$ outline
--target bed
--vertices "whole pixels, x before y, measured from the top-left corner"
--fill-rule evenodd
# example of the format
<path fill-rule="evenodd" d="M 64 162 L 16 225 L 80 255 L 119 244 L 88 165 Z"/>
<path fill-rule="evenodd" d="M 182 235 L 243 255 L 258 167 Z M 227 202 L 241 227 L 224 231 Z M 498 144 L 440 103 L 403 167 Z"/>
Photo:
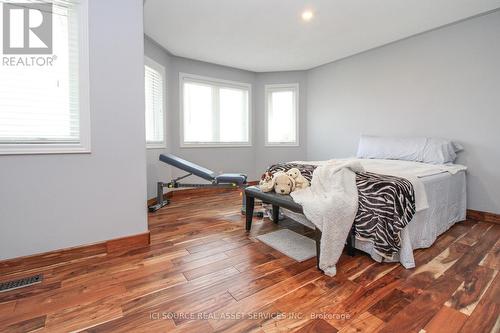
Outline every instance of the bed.
<path fill-rule="evenodd" d="M 453 162 L 462 147 L 448 140 L 431 138 L 401 138 L 361 137 L 357 158 L 320 161 L 298 161 L 272 165 L 263 176 L 267 182 L 270 174 L 281 171 L 285 167 L 297 167 L 307 174 L 312 186 L 289 193 L 293 200 L 302 207 L 302 211 L 282 209 L 284 215 L 312 229 L 318 229 L 322 232 L 320 266 L 326 275 L 336 275 L 336 264 L 351 228 L 355 229 L 356 236 L 351 245 L 358 249 L 367 253 L 376 261 L 399 262 L 406 268 L 415 268 L 413 250 L 431 246 L 439 235 L 445 232 L 455 223 L 465 219 L 466 211 L 466 167 Z"/>
<path fill-rule="evenodd" d="M 417 212 L 409 224 L 401 231 L 401 248 L 400 253 L 391 261 L 398 261 L 407 269 L 415 267 L 415 261 L 413 255 L 413 250 L 423 248 L 428 248 L 433 244 L 437 237 L 446 231 L 456 223 L 465 220 L 466 210 L 466 175 L 465 170 L 458 170 L 454 174 L 447 172 L 442 172 L 435 174 L 420 177 L 425 189 L 428 204 L 428 208 Z M 373 243 L 366 240 L 355 239 L 354 244 L 355 248 L 371 255 L 374 260 L 380 262 L 386 262 L 390 261 L 373 251 Z M 286 209 L 282 209 L 283 214 L 291 219 L 308 227 L 314 229 L 314 225 L 302 214 L 296 213 Z M 388 161 L 389 164 L 394 161 Z"/>

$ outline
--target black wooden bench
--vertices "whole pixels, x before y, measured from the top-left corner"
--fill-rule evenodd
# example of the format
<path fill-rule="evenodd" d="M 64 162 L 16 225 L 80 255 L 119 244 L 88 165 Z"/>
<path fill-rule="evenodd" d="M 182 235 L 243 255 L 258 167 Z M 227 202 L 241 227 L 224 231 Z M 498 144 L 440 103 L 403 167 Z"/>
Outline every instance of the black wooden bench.
<path fill-rule="evenodd" d="M 246 204 L 246 230 L 250 231 L 252 223 L 255 203 L 255 198 L 272 205 L 272 214 L 274 223 L 278 223 L 279 219 L 279 208 L 281 207 L 289 210 L 293 212 L 303 214 L 302 206 L 293 201 L 292 197 L 289 195 L 283 195 L 272 192 L 262 192 L 258 186 L 250 186 L 245 188 Z M 353 257 L 355 253 L 354 240 L 355 235 L 353 226 L 346 242 L 348 254 Z M 314 228 L 314 237 L 316 244 L 316 251 L 318 267 L 319 268 L 321 237 L 322 233 L 318 228 Z"/>

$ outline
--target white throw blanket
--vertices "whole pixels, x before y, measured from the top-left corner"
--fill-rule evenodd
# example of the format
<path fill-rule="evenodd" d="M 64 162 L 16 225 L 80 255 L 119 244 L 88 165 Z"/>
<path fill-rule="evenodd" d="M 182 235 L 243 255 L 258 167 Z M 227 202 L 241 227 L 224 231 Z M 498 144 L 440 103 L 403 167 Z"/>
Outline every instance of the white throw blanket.
<path fill-rule="evenodd" d="M 355 172 L 364 172 L 363 166 L 357 161 L 340 161 L 336 160 L 320 166 L 314 171 L 311 186 L 302 190 L 292 192 L 291 195 L 295 202 L 302 205 L 305 216 L 318 228 L 322 231 L 319 267 L 328 275 L 333 277 L 336 273 L 336 264 L 341 254 L 358 208 L 358 195 Z"/>

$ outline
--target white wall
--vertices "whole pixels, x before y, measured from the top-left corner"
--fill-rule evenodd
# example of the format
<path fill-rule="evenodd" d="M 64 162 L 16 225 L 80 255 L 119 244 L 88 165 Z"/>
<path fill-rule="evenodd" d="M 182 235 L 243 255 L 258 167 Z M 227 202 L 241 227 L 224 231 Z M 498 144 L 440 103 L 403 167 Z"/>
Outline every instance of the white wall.
<path fill-rule="evenodd" d="M 239 172 L 248 174 L 248 180 L 257 180 L 268 165 L 276 162 L 302 159 L 306 157 L 305 113 L 306 99 L 306 71 L 267 73 L 256 73 L 175 56 L 171 54 L 149 38 L 145 36 L 145 55 L 165 66 L 167 73 L 166 97 L 167 101 L 167 149 L 148 149 L 148 198 L 156 197 L 156 181 L 169 181 L 172 176 L 179 176 L 184 174 L 181 170 L 169 168 L 166 164 L 158 161 L 158 155 L 163 152 L 169 152 L 208 168 L 218 173 L 225 172 Z M 181 72 L 252 84 L 252 101 L 253 143 L 251 147 L 223 148 L 180 148 L 179 118 L 180 114 L 179 93 L 179 72 Z M 300 83 L 300 110 L 301 120 L 300 147 L 273 148 L 264 146 L 264 85 L 272 83 L 296 83 Z M 203 182 L 200 178 L 191 177 L 183 181 Z"/>
<path fill-rule="evenodd" d="M 0 260 L 111 239 L 147 231 L 146 208 L 146 170 L 144 116 L 143 31 L 142 0 L 109 0 L 105 1 L 89 1 L 90 81 L 91 130 L 92 154 L 0 156 Z"/>
<path fill-rule="evenodd" d="M 500 162 L 500 11 L 433 31 L 313 69 L 308 73 L 307 136 L 307 157 L 311 160 L 354 156 L 360 133 L 383 135 L 432 136 L 451 138 L 463 144 L 465 149 L 457 162 L 468 166 L 468 206 L 473 209 L 500 213 L 500 175 L 498 169 Z"/>

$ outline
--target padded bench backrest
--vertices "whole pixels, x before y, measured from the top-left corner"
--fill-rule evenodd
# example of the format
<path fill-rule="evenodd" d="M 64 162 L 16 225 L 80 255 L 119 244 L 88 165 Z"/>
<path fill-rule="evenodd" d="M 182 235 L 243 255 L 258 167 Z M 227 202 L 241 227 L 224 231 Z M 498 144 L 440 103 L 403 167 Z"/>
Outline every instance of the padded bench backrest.
<path fill-rule="evenodd" d="M 160 154 L 159 160 L 165 163 L 173 166 L 180 169 L 209 181 L 213 181 L 217 175 L 213 171 L 200 166 L 194 163 L 185 160 L 177 156 L 170 154 Z"/>

